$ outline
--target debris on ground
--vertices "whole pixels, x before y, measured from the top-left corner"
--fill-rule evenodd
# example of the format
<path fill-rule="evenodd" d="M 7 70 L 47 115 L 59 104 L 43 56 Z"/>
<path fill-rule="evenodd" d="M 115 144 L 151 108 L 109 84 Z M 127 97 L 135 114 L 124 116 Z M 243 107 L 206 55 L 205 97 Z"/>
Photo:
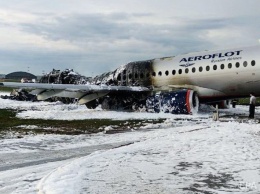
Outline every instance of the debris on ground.
<path fill-rule="evenodd" d="M 37 101 L 37 99 L 36 95 L 30 94 L 27 90 L 23 89 L 15 89 L 9 94 L 11 95 L 1 95 L 0 97 L 3 99 L 8 99 L 20 101 Z"/>

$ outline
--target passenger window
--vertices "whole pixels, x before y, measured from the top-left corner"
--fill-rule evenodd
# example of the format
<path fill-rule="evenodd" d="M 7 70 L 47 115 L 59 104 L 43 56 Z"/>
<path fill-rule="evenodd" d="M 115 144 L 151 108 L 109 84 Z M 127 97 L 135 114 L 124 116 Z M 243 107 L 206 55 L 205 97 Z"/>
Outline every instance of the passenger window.
<path fill-rule="evenodd" d="M 199 67 L 199 72 L 202 72 L 203 70 L 203 68 L 201 67 Z"/>
<path fill-rule="evenodd" d="M 238 68 L 240 67 L 240 63 L 238 62 L 237 61 L 235 65 L 237 69 Z"/>
<path fill-rule="evenodd" d="M 194 73 L 196 72 L 196 68 L 194 66 L 192 69 L 193 74 Z"/>
<path fill-rule="evenodd" d="M 247 61 L 244 61 L 243 64 L 244 67 L 247 67 Z"/>
<path fill-rule="evenodd" d="M 154 73 L 153 71 L 152 76 L 154 76 L 155 78 L 156 74 L 155 71 Z"/>
<path fill-rule="evenodd" d="M 233 68 L 232 67 L 232 63 L 229 63 L 228 66 L 229 69 Z"/>
<path fill-rule="evenodd" d="M 123 75 L 123 80 L 126 80 L 126 75 Z"/>
<path fill-rule="evenodd" d="M 213 70 L 217 70 L 217 65 L 214 65 L 213 68 Z"/>
<path fill-rule="evenodd" d="M 187 67 L 185 70 L 186 75 L 189 71 L 189 69 Z"/>
<path fill-rule="evenodd" d="M 132 74 L 130 72 L 129 76 L 129 79 L 132 79 Z"/>
<path fill-rule="evenodd" d="M 209 71 L 210 70 L 210 66 L 206 66 L 206 71 Z"/>
<path fill-rule="evenodd" d="M 225 65 L 224 67 L 224 64 L 221 64 L 220 68 L 223 69 L 224 69 Z"/>
<path fill-rule="evenodd" d="M 160 76 L 162 76 L 162 72 L 160 70 L 158 74 Z"/>
<path fill-rule="evenodd" d="M 179 69 L 178 73 L 179 71 L 179 74 L 182 74 L 182 69 Z"/>
<path fill-rule="evenodd" d="M 252 66 L 255 66 L 256 62 L 255 64 L 255 60 L 252 60 L 251 63 Z"/>
<path fill-rule="evenodd" d="M 176 74 L 176 70 L 172 70 L 172 75 L 175 75 Z"/>
<path fill-rule="evenodd" d="M 119 82 L 121 79 L 121 73 L 119 73 L 117 79 Z"/>
<path fill-rule="evenodd" d="M 165 71 L 165 75 L 168 76 L 169 75 L 169 71 Z"/>

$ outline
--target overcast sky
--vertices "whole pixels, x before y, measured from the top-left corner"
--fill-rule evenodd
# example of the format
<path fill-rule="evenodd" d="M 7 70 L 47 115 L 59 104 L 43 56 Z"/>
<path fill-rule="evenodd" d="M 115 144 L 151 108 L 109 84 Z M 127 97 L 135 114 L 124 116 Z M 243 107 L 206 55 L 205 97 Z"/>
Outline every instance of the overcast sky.
<path fill-rule="evenodd" d="M 256 0 L 162 0 L 34 0 L 11 0 L 0 2 L 0 74 L 5 74 L 16 71 L 26 71 L 38 75 L 51 71 L 53 68 L 63 70 L 69 67 L 86 76 L 90 76 L 113 70 L 119 66 L 128 62 L 175 55 L 189 52 L 216 49 L 255 45 L 259 44 L 260 34 L 260 1 Z"/>

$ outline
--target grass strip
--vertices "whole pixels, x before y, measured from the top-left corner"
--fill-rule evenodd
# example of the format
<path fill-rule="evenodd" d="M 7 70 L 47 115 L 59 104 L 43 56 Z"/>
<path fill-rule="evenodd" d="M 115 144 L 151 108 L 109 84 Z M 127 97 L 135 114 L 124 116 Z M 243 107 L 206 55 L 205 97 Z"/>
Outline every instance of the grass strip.
<path fill-rule="evenodd" d="M 74 120 L 69 121 L 59 120 L 54 120 L 32 119 L 21 119 L 16 117 L 17 110 L 5 109 L 0 109 L 0 133 L 5 131 L 10 130 L 17 132 L 27 132 L 55 134 L 71 134 L 75 135 L 76 134 L 97 133 L 106 130 L 106 126 L 112 128 L 112 130 L 109 130 L 109 133 L 124 131 L 139 128 L 142 126 L 147 125 L 147 123 L 161 123 L 166 119 L 146 120 L 122 120 L 100 119 Z M 24 127 L 19 127 L 22 126 L 38 126 L 31 129 Z"/>

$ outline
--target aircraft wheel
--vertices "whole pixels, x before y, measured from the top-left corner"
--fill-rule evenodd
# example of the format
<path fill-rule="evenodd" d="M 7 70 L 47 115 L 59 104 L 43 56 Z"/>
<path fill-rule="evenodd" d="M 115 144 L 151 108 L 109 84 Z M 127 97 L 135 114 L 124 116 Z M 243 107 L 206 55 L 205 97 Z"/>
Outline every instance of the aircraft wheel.
<path fill-rule="evenodd" d="M 110 104 L 110 100 L 106 98 L 105 98 L 102 103 L 101 106 L 101 108 L 105 110 L 109 110 L 111 108 Z"/>
<path fill-rule="evenodd" d="M 94 109 L 98 106 L 98 102 L 95 100 L 93 100 L 85 104 L 88 109 Z"/>

